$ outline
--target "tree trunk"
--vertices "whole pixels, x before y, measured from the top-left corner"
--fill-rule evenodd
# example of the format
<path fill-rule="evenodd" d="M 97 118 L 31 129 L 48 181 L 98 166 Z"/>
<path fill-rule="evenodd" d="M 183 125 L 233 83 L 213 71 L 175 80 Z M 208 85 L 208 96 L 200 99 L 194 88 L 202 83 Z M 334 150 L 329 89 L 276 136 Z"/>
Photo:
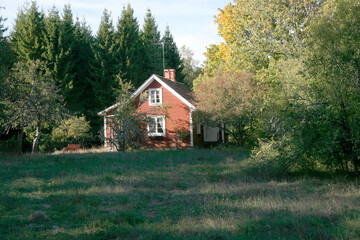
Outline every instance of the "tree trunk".
<path fill-rule="evenodd" d="M 22 154 L 23 150 L 23 141 L 24 129 L 22 126 L 19 134 L 18 132 L 18 154 Z"/>
<path fill-rule="evenodd" d="M 39 119 L 37 123 L 36 129 L 36 133 L 33 141 L 32 149 L 32 153 L 38 153 L 39 151 L 39 140 L 41 132 L 41 120 Z"/>

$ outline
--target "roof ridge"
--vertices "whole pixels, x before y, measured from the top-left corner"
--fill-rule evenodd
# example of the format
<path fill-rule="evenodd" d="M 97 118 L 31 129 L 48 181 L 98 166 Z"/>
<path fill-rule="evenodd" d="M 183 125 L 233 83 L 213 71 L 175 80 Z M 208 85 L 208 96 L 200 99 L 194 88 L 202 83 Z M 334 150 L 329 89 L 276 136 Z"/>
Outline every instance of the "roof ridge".
<path fill-rule="evenodd" d="M 193 91 L 192 90 L 184 83 L 177 81 L 173 81 L 164 77 L 157 74 L 153 74 L 156 75 L 158 77 L 162 78 L 160 79 L 166 79 L 164 80 L 170 81 L 174 83 L 183 85 L 187 87 L 188 88 L 189 88 L 189 90 Z"/>

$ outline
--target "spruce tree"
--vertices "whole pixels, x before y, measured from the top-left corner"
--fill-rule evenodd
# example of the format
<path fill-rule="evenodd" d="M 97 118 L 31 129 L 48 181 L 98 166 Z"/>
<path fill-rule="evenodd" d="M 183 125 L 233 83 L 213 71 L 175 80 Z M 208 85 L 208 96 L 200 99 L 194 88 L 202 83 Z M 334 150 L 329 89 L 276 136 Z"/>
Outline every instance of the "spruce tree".
<path fill-rule="evenodd" d="M 160 32 L 158 31 L 155 19 L 152 15 L 150 9 L 148 9 L 145 18 L 143 29 L 141 35 L 143 43 L 144 49 L 144 54 L 145 58 L 144 59 L 145 62 L 144 75 L 149 76 L 154 73 L 156 74 L 163 75 L 163 71 L 162 48 L 160 41 Z"/>
<path fill-rule="evenodd" d="M 8 40 L 4 35 L 4 32 L 8 29 L 3 26 L 6 19 L 4 19 L 1 15 L 0 18 L 0 126 L 4 124 L 6 121 L 6 115 L 4 112 L 5 107 L 2 102 L 2 99 L 4 99 L 5 93 L 5 87 L 6 89 L 7 85 L 5 82 L 5 80 L 9 74 L 10 70 L 10 69 L 15 61 L 15 56 L 10 44 Z M 1 11 L 1 6 L 0 9 Z"/>
<path fill-rule="evenodd" d="M 76 60 L 74 51 L 74 47 L 76 43 L 75 36 L 74 37 L 75 27 L 73 21 L 73 17 L 70 5 L 65 5 L 60 26 L 58 48 L 59 54 L 56 60 L 54 68 L 55 79 L 56 85 L 60 88 L 66 104 L 68 108 L 72 108 L 68 106 L 69 102 L 70 94 L 71 90 L 73 87 L 73 80 L 75 76 Z"/>
<path fill-rule="evenodd" d="M 68 106 L 70 110 L 78 115 L 85 115 L 88 120 L 93 121 L 95 115 L 97 111 L 97 104 L 95 100 L 95 94 L 93 90 L 92 83 L 92 77 L 90 73 L 90 67 L 94 58 L 94 55 L 92 50 L 92 46 L 94 42 L 91 31 L 85 20 L 84 19 L 81 23 L 78 19 L 75 24 L 75 28 L 74 35 L 75 42 L 73 50 L 74 57 L 73 61 L 75 62 L 76 66 L 74 70 L 74 77 L 72 81 L 72 87 L 69 94 L 68 99 Z"/>
<path fill-rule="evenodd" d="M 30 6 L 23 9 L 18 13 L 15 23 L 14 31 L 12 33 L 12 43 L 14 47 L 15 52 L 20 60 L 24 62 L 28 62 L 34 60 L 44 60 L 45 44 L 45 27 L 44 14 L 39 11 L 35 1 L 33 1 Z"/>
<path fill-rule="evenodd" d="M 176 71 L 176 81 L 183 82 L 184 82 L 183 65 L 181 59 L 180 54 L 176 45 L 173 38 L 172 34 L 171 34 L 169 26 L 167 26 L 165 31 L 165 35 L 163 36 L 162 41 L 164 43 L 165 61 L 165 69 L 175 69 Z"/>
<path fill-rule="evenodd" d="M 139 26 L 137 20 L 134 16 L 133 10 L 129 3 L 126 9 L 124 6 L 121 16 L 118 21 L 117 28 L 116 37 L 116 53 L 118 64 L 119 62 L 118 68 L 120 72 L 120 78 L 128 82 L 132 82 L 133 86 L 138 87 L 143 83 L 148 76 L 144 75 L 142 70 L 144 67 L 144 63 L 142 53 L 142 46 L 139 31 Z"/>
<path fill-rule="evenodd" d="M 59 42 L 60 33 L 61 19 L 59 13 L 59 11 L 54 6 L 49 13 L 45 20 L 45 27 L 46 31 L 45 40 L 45 52 L 44 56 L 48 64 L 48 68 L 52 71 L 55 71 L 56 62 L 58 58 L 60 53 Z"/>
<path fill-rule="evenodd" d="M 114 53 L 114 29 L 113 24 L 111 18 L 111 14 L 105 9 L 102 16 L 98 32 L 95 41 L 93 49 L 94 53 L 94 61 L 91 68 L 92 72 L 93 79 L 92 84 L 96 98 L 96 101 L 98 106 L 98 110 L 104 109 L 114 103 L 115 99 L 113 92 L 116 87 L 116 79 L 115 75 L 117 74 L 116 63 Z"/>

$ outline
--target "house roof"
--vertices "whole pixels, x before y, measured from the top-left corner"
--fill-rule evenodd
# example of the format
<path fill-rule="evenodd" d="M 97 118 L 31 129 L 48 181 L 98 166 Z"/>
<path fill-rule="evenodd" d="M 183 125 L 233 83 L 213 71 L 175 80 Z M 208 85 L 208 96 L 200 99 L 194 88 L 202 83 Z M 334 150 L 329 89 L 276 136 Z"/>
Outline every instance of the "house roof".
<path fill-rule="evenodd" d="M 192 90 L 184 84 L 179 82 L 175 82 L 158 75 L 155 75 L 159 78 L 180 95 L 189 102 L 192 103 L 194 102 L 194 95 Z"/>
<path fill-rule="evenodd" d="M 185 84 L 167 79 L 161 76 L 154 74 L 149 78 L 133 93 L 131 97 L 135 98 L 141 93 L 155 80 L 157 81 L 168 90 L 171 92 L 181 100 L 192 109 L 195 109 L 194 102 L 194 98 L 193 93 Z M 103 115 L 107 112 L 112 110 L 119 106 L 119 104 L 117 103 L 102 111 L 97 114 L 99 115 Z"/>

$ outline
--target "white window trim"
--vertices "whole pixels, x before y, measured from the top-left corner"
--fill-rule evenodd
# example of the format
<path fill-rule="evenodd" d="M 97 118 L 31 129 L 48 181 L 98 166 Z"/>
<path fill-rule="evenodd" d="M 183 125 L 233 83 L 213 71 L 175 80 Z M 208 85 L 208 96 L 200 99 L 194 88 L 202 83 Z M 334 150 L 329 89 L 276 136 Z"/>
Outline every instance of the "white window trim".
<path fill-rule="evenodd" d="M 148 136 L 166 136 L 166 119 L 164 115 L 160 115 L 156 116 L 148 116 L 148 118 L 154 118 L 152 119 L 162 118 L 163 120 L 163 133 L 150 133 L 150 128 L 149 123 L 147 124 Z"/>
<path fill-rule="evenodd" d="M 150 88 L 148 89 L 149 101 L 149 106 L 157 106 L 162 105 L 163 101 L 162 100 L 162 88 Z M 156 92 L 154 91 L 159 91 L 160 103 L 151 103 L 151 100 L 152 92 Z"/>

